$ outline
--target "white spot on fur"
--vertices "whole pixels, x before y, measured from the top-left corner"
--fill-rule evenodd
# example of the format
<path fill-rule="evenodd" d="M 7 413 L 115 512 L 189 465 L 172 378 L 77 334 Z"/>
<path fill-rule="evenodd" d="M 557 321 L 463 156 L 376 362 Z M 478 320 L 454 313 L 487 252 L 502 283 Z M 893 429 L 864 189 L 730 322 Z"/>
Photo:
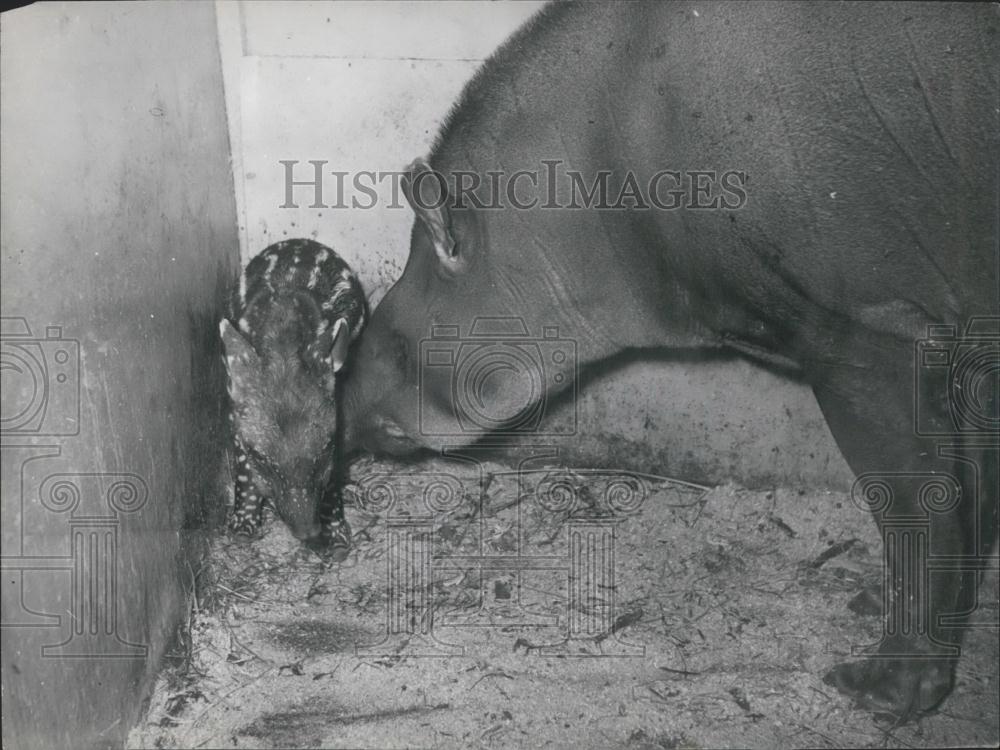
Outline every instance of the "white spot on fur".
<path fill-rule="evenodd" d="M 335 298 L 350 292 L 351 288 L 350 277 L 343 278 L 343 274 L 341 278 L 333 287 L 333 297 Z"/>
<path fill-rule="evenodd" d="M 240 481 L 245 482 L 249 481 L 249 477 L 246 475 L 241 474 L 236 477 Z"/>
<path fill-rule="evenodd" d="M 272 282 L 272 273 L 278 261 L 279 257 L 276 253 L 271 253 L 266 256 L 268 261 L 268 266 L 262 277 L 266 286 L 271 292 L 275 291 Z"/>
<path fill-rule="evenodd" d="M 245 317 L 238 320 L 238 325 L 241 331 L 248 334 L 250 333 L 250 327 L 248 322 Z"/>
<path fill-rule="evenodd" d="M 311 270 L 309 278 L 307 282 L 307 288 L 312 289 L 316 286 L 319 276 L 320 268 L 317 264 Z"/>
<path fill-rule="evenodd" d="M 322 264 L 327 260 L 329 256 L 329 252 L 324 247 L 317 255 L 317 264 Z"/>

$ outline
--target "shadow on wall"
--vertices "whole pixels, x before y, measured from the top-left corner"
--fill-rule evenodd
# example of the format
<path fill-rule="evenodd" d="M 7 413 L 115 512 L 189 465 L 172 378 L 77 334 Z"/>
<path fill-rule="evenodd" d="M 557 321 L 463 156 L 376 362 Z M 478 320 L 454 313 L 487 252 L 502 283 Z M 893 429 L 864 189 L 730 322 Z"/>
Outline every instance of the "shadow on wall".
<path fill-rule="evenodd" d="M 741 356 L 720 351 L 700 354 L 629 356 L 593 377 L 600 392 L 580 398 L 580 419 L 592 425 L 605 421 L 618 398 L 628 416 L 625 427 L 616 435 L 599 430 L 593 441 L 583 441 L 584 458 L 598 457 L 604 449 L 611 459 L 606 465 L 620 465 L 642 471 L 665 472 L 670 476 L 711 485 L 733 480 L 750 488 L 793 487 L 824 487 L 842 489 L 849 488 L 853 475 L 839 452 L 810 388 L 787 370 L 749 361 Z M 634 388 L 649 395 L 646 405 L 636 404 Z"/>
<path fill-rule="evenodd" d="M 213 4 L 176 5 L 52 4 L 3 13 L 0 42 L 2 69 L 2 230 L 2 462 L 3 564 L 2 613 L 3 746 L 11 748 L 122 746 L 182 610 L 200 540 L 198 532 L 220 517 L 224 381 L 217 330 L 226 290 L 235 279 L 239 249 Z"/>
<path fill-rule="evenodd" d="M 525 445 L 558 449 L 559 460 L 573 466 L 613 468 L 653 473 L 710 485 L 735 480 L 749 488 L 794 487 L 848 488 L 853 477 L 835 444 L 811 391 L 795 372 L 779 366 L 756 363 L 724 350 L 694 350 L 680 351 L 636 350 L 588 367 L 581 371 L 578 390 L 561 392 L 543 403 L 538 429 L 514 441 L 515 451 L 488 451 L 497 460 L 514 458 Z"/>

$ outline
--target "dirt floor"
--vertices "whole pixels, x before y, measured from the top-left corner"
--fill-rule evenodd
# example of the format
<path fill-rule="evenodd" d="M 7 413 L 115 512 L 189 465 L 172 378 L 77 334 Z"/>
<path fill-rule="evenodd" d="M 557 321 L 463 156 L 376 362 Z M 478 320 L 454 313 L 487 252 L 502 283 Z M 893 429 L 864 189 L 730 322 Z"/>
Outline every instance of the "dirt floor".
<path fill-rule="evenodd" d="M 663 478 L 619 472 L 535 468 L 517 473 L 502 465 L 434 461 L 413 466 L 366 460 L 352 467 L 348 514 L 356 545 L 344 563 L 326 563 L 293 539 L 279 521 L 270 518 L 264 539 L 242 545 L 220 536 L 205 567 L 192 573 L 198 592 L 186 627 L 157 684 L 145 722 L 131 734 L 129 747 L 350 748 L 434 747 L 721 748 L 996 746 L 999 739 L 997 630 L 973 629 L 966 641 L 954 692 L 936 714 L 904 726 L 859 710 L 820 679 L 829 667 L 850 657 L 852 646 L 878 642 L 882 619 L 858 611 L 856 594 L 880 582 L 880 542 L 873 523 L 845 493 L 753 492 L 730 486 L 709 489 Z M 998 621 L 998 576 L 990 573 L 982 587 L 979 623 Z"/>

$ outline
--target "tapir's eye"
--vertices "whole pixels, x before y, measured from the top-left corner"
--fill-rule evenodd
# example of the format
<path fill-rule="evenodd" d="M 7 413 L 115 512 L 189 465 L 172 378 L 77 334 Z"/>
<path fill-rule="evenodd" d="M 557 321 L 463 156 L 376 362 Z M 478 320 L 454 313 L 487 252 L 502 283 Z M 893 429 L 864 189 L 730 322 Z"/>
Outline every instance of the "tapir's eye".
<path fill-rule="evenodd" d="M 436 263 L 434 267 L 435 271 L 435 277 L 440 281 L 447 282 L 445 289 L 450 290 L 462 275 L 466 267 L 464 263 L 459 260 L 460 256 L 456 255 L 454 260 Z M 460 252 L 457 247 L 455 251 Z"/>

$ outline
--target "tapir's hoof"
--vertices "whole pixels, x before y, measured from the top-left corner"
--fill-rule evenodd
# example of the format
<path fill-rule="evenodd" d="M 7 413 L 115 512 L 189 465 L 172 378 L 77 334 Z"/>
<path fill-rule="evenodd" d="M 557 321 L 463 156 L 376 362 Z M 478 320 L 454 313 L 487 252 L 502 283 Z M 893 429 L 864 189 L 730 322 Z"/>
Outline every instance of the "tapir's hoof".
<path fill-rule="evenodd" d="M 229 531 L 234 540 L 241 543 L 249 543 L 259 539 L 261 535 L 261 531 L 260 527 L 246 521 L 241 522 L 231 522 L 229 525 Z"/>
<path fill-rule="evenodd" d="M 825 675 L 824 682 L 853 699 L 859 707 L 878 713 L 889 714 L 901 724 L 935 708 L 951 692 L 954 676 L 954 663 L 949 660 L 876 658 L 836 665 Z"/>

